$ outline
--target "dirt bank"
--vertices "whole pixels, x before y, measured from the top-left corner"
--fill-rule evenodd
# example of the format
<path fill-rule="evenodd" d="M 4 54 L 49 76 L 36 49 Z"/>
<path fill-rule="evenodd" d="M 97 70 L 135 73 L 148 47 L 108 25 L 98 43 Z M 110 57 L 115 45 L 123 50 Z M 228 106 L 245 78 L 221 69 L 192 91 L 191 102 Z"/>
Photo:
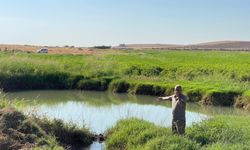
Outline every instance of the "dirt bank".
<path fill-rule="evenodd" d="M 85 129 L 80 129 L 74 126 L 65 124 L 59 120 L 53 120 L 53 121 L 46 119 L 41 119 L 33 117 L 27 117 L 22 113 L 12 108 L 5 108 L 0 110 L 0 148 L 6 150 L 32 149 L 34 148 L 49 149 L 53 148 L 60 149 L 75 149 L 81 147 L 86 147 L 90 145 L 95 137 L 90 132 Z"/>

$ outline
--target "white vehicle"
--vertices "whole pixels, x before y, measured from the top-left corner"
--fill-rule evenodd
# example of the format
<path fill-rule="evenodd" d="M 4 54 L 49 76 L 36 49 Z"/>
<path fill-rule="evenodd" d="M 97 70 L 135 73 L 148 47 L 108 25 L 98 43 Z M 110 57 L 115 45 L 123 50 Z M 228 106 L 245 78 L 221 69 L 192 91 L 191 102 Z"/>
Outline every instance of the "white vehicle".
<path fill-rule="evenodd" d="M 48 53 L 48 49 L 44 48 L 42 48 L 36 51 L 38 53 Z"/>

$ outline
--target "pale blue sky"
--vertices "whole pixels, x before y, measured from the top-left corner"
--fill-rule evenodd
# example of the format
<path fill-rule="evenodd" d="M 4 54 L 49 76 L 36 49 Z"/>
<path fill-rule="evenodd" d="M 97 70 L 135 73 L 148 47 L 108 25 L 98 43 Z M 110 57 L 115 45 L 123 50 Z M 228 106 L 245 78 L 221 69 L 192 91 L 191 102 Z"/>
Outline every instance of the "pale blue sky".
<path fill-rule="evenodd" d="M 250 40 L 250 0 L 0 0 L 0 43 L 19 44 L 49 45 L 54 46 L 72 45 L 79 46 L 108 45 L 116 45 L 120 43 L 164 43 L 185 44 L 221 40 Z"/>

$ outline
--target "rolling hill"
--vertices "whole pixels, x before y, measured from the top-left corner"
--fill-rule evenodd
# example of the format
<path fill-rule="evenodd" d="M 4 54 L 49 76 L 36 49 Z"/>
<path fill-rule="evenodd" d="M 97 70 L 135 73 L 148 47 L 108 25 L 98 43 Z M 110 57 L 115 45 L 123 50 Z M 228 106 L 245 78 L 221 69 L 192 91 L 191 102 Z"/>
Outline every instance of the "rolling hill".
<path fill-rule="evenodd" d="M 131 48 L 140 49 L 149 48 L 153 48 L 158 49 L 156 48 L 163 49 L 199 49 L 224 50 L 245 50 L 250 51 L 250 41 L 217 41 L 215 42 L 211 42 L 195 44 L 185 45 L 164 44 L 130 44 L 124 45 L 124 44 L 117 46 L 113 47 L 116 48 Z"/>

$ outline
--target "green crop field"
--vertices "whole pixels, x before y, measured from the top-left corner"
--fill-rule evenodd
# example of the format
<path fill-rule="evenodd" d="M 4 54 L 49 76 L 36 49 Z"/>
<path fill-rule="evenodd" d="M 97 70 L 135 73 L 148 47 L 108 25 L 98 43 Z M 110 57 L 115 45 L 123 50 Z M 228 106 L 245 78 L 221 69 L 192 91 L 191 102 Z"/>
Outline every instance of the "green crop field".
<path fill-rule="evenodd" d="M 183 85 L 184 91 L 188 96 L 190 101 L 201 102 L 205 104 L 222 105 L 230 106 L 233 105 L 250 109 L 250 105 L 248 105 L 250 101 L 250 53 L 246 52 L 199 51 L 184 51 L 150 50 L 122 50 L 118 51 L 110 50 L 102 50 L 94 54 L 84 55 L 59 55 L 16 53 L 0 52 L 0 87 L 7 91 L 12 90 L 39 89 L 72 89 L 95 90 L 111 90 L 115 92 L 128 92 L 136 94 L 157 95 L 171 94 L 174 85 L 179 84 Z"/>

